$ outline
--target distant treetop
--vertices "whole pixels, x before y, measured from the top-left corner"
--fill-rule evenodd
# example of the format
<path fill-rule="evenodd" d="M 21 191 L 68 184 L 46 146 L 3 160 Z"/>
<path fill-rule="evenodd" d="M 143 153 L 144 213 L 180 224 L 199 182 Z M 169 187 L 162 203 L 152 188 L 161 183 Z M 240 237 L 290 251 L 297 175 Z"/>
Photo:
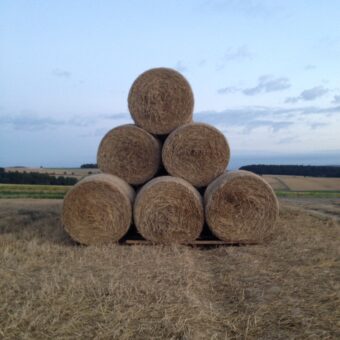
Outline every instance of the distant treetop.
<path fill-rule="evenodd" d="M 84 169 L 93 168 L 98 168 L 97 164 L 91 163 L 85 163 L 87 164 L 83 164 L 79 167 L 82 168 L 86 168 Z"/>

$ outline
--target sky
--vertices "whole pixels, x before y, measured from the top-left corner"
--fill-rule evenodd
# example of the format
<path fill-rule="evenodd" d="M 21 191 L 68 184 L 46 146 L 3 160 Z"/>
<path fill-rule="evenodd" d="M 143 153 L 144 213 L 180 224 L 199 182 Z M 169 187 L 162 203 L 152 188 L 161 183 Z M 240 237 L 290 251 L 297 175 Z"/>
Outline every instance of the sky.
<path fill-rule="evenodd" d="M 195 98 L 194 120 L 210 123 L 223 131 L 230 144 L 233 164 L 268 162 L 322 164 L 340 164 L 340 1 L 307 0 L 296 1 L 224 0 L 121 1 L 57 0 L 1 0 L 0 8 L 0 166 L 17 166 L 72 167 L 95 162 L 98 145 L 105 133 L 115 126 L 132 122 L 127 109 L 127 97 L 130 87 L 137 76 L 148 69 L 156 67 L 171 67 L 182 73 L 191 84 Z"/>

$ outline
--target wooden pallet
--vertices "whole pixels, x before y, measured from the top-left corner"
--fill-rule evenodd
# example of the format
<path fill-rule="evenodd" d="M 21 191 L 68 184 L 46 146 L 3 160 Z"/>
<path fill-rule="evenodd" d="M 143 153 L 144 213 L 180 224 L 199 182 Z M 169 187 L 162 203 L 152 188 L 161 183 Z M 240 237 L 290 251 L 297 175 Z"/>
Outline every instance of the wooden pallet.
<path fill-rule="evenodd" d="M 248 245 L 257 245 L 258 243 L 259 242 L 251 241 L 231 241 L 211 240 L 196 240 L 192 242 L 185 243 L 185 245 L 194 246 L 203 246 L 201 247 L 207 246 L 205 247 L 214 246 L 227 246 Z M 154 245 L 157 244 L 150 241 L 142 239 L 127 239 L 122 242 L 122 244 L 131 245 Z"/>

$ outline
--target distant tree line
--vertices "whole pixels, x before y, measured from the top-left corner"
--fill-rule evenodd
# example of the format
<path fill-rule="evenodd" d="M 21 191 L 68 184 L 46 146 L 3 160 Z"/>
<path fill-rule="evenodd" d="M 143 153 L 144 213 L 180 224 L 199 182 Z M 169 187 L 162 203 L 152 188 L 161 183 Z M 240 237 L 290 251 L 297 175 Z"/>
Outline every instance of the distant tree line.
<path fill-rule="evenodd" d="M 53 185 L 73 185 L 77 182 L 76 178 L 60 176 L 57 177 L 46 174 L 34 172 L 17 172 L 19 171 L 11 172 L 6 172 L 4 168 L 0 168 L 0 183 L 11 184 L 30 184 Z"/>
<path fill-rule="evenodd" d="M 260 175 L 268 174 L 273 175 L 293 175 L 298 176 L 321 177 L 340 177 L 340 166 L 315 166 L 293 165 L 268 165 L 259 164 L 255 165 L 247 165 L 240 168 L 242 170 L 248 170 Z"/>
<path fill-rule="evenodd" d="M 79 167 L 81 168 L 88 169 L 98 168 L 97 164 L 91 163 L 85 163 L 87 164 L 83 164 Z"/>

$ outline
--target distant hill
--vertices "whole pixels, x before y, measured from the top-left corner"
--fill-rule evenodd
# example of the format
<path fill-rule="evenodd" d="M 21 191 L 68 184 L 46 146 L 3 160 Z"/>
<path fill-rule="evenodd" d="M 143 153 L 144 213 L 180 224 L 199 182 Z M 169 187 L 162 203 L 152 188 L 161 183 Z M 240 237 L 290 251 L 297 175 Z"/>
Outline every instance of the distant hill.
<path fill-rule="evenodd" d="M 316 166 L 294 165 L 272 165 L 256 164 L 254 165 L 248 165 L 240 167 L 240 170 L 247 170 L 255 173 L 261 175 L 293 175 L 297 176 L 320 177 L 329 177 L 336 178 L 340 177 L 340 166 Z"/>

